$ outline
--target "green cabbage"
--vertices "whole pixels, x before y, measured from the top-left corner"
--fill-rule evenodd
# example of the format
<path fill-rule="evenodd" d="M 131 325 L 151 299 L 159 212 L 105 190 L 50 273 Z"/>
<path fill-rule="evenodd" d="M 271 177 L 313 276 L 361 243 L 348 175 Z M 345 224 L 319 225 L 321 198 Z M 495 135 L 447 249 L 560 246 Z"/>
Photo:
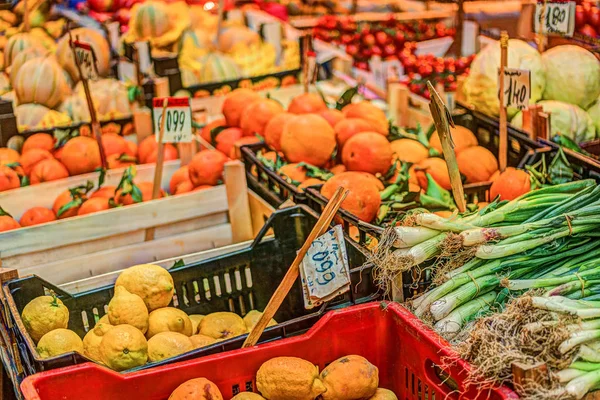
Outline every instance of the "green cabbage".
<path fill-rule="evenodd" d="M 587 111 L 588 114 L 591 118 L 595 126 L 596 130 L 597 136 L 600 135 L 600 96 L 592 105 Z"/>
<path fill-rule="evenodd" d="M 463 92 L 467 103 L 473 105 L 477 110 L 489 115 L 495 116 L 499 114 L 498 83 L 498 72 L 500 65 L 500 44 L 496 42 L 485 47 L 481 52 L 477 54 L 470 67 L 470 72 L 463 85 Z M 542 98 L 545 82 L 545 75 L 541 57 L 538 51 L 523 41 L 515 39 L 509 39 L 507 67 L 525 69 L 531 71 L 531 92 L 530 103 L 534 103 Z M 518 110 L 512 107 L 507 110 L 509 118 L 516 114 Z"/>
<path fill-rule="evenodd" d="M 600 96 L 600 63 L 592 53 L 578 46 L 572 45 L 564 45 L 555 47 L 545 52 L 542 56 L 543 63 L 546 70 L 546 85 L 543 95 L 544 99 L 561 101 L 577 105 L 585 110 Z"/>
<path fill-rule="evenodd" d="M 539 102 L 545 112 L 550 113 L 550 124 L 551 130 L 550 135 L 553 136 L 559 134 L 566 136 L 579 143 L 592 140 L 596 137 L 596 129 L 591 117 L 586 111 L 575 105 L 557 101 L 549 100 Z M 522 127 L 522 112 L 519 112 L 510 123 L 520 128 Z"/>

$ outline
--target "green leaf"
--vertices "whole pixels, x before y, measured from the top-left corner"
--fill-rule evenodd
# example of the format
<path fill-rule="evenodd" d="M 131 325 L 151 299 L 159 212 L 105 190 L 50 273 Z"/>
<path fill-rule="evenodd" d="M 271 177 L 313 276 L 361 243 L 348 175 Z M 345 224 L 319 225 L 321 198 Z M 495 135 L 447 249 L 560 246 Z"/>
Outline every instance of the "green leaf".
<path fill-rule="evenodd" d="M 132 198 L 135 203 L 139 203 L 143 202 L 143 198 L 142 193 L 138 186 L 134 184 L 132 186 L 132 190 L 131 194 Z"/>
<path fill-rule="evenodd" d="M 446 209 L 454 209 L 456 208 L 450 192 L 441 187 L 433 178 L 429 173 L 426 173 L 427 178 L 428 182 L 428 186 L 427 190 L 425 194 L 420 196 L 421 202 L 426 207 L 430 206 L 434 207 L 437 206 Z"/>
<path fill-rule="evenodd" d="M 337 101 L 336 104 L 336 108 L 337 110 L 341 110 L 346 106 L 350 104 L 351 104 L 353 97 L 357 94 L 359 89 L 358 85 L 354 87 L 347 89 L 340 97 Z"/>
<path fill-rule="evenodd" d="M 30 180 L 28 176 L 24 175 L 21 179 L 21 187 L 25 187 L 30 185 Z"/>
<path fill-rule="evenodd" d="M 216 145 L 216 139 L 219 133 L 220 133 L 224 130 L 229 128 L 225 126 L 219 126 L 214 128 L 210 131 L 210 140 L 212 145 Z"/>
<path fill-rule="evenodd" d="M 421 144 L 427 148 L 430 148 L 429 137 L 422 129 L 420 125 L 421 124 L 417 124 L 417 139 Z"/>
<path fill-rule="evenodd" d="M 185 266 L 185 264 L 183 260 L 181 259 L 179 259 L 175 261 L 171 268 L 176 268 Z"/>
<path fill-rule="evenodd" d="M 426 133 L 426 137 L 428 138 L 428 141 L 436 130 L 436 128 L 434 124 L 431 124 L 429 128 Z"/>
<path fill-rule="evenodd" d="M 83 200 L 80 196 L 73 198 L 73 200 L 68 203 L 64 205 L 58 210 L 57 217 L 59 217 L 70 209 L 79 207 L 83 204 Z"/>
<path fill-rule="evenodd" d="M 104 184 L 107 170 L 104 168 L 100 167 L 96 169 L 96 170 L 100 172 L 98 180 L 98 188 L 99 190 L 102 186 Z"/>
<path fill-rule="evenodd" d="M 318 168 L 318 167 L 312 165 L 304 162 L 300 162 L 297 166 L 304 167 L 307 171 L 306 175 L 309 177 L 319 179 L 325 181 L 329 180 L 334 174 L 327 170 Z"/>
<path fill-rule="evenodd" d="M 54 147 L 54 149 L 58 149 L 62 147 L 71 139 L 80 135 L 79 129 L 71 130 L 55 129 L 54 132 L 54 136 L 56 140 Z"/>
<path fill-rule="evenodd" d="M 549 167 L 549 176 L 551 183 L 555 185 L 573 181 L 574 171 L 566 157 L 564 152 L 560 146 L 556 155 L 552 161 Z"/>
<path fill-rule="evenodd" d="M 8 216 L 12 218 L 12 215 L 10 214 L 0 207 L 0 216 Z"/>

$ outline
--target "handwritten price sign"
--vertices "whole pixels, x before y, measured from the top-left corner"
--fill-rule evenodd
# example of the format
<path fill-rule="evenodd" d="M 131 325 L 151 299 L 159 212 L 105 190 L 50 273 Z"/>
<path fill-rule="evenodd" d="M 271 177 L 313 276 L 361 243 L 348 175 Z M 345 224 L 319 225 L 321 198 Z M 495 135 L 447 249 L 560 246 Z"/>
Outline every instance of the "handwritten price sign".
<path fill-rule="evenodd" d="M 535 32 L 545 34 L 558 34 L 568 36 L 573 36 L 575 21 L 575 1 L 556 1 L 552 2 L 548 1 L 546 2 L 537 2 L 534 20 L 534 28 Z"/>
<path fill-rule="evenodd" d="M 167 107 L 165 111 L 165 128 L 163 138 L 163 143 L 171 143 L 192 142 L 192 126 L 191 111 L 188 97 L 169 97 L 167 100 Z M 162 115 L 164 98 L 154 98 L 153 103 L 154 129 L 157 141 L 159 140 L 162 119 Z"/>
<path fill-rule="evenodd" d="M 338 225 L 321 236 L 315 239 L 304 258 L 300 267 L 300 273 L 302 280 L 304 290 L 305 304 L 305 308 L 312 308 L 332 299 L 337 296 L 349 290 L 350 284 L 350 277 L 345 244 L 341 225 Z"/>
<path fill-rule="evenodd" d="M 74 41 L 73 44 L 77 61 L 80 67 L 81 73 L 83 78 L 88 80 L 92 79 L 96 79 L 98 76 L 93 49 L 89 44 L 82 42 L 78 41 Z"/>
<path fill-rule="evenodd" d="M 504 68 L 504 76 L 500 78 L 504 80 L 504 102 L 503 106 L 508 107 L 516 107 L 520 109 L 526 108 L 529 104 L 531 83 L 530 80 L 530 72 L 531 71 L 511 68 Z"/>

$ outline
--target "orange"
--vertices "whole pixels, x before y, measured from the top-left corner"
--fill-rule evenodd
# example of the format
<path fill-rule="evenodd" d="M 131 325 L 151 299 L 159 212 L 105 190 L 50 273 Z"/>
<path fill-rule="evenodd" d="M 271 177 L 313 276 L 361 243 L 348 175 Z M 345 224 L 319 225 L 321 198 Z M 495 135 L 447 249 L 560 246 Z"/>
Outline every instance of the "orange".
<path fill-rule="evenodd" d="M 301 183 L 307 179 L 307 174 L 306 176 L 307 171 L 305 167 L 301 166 L 297 163 L 293 163 L 291 164 L 287 164 L 281 167 L 278 172 L 281 175 L 288 178 L 293 181 Z"/>
<path fill-rule="evenodd" d="M 366 132 L 373 132 L 373 128 L 372 124 L 368 121 L 363 119 L 357 118 L 348 118 L 343 120 L 336 124 L 334 128 L 338 145 L 340 149 L 342 149 L 347 140 L 353 136 L 359 133 Z"/>
<path fill-rule="evenodd" d="M 241 116 L 240 125 L 244 136 L 253 136 L 256 134 L 263 136 L 265 128 L 270 119 L 284 111 L 283 107 L 277 102 L 271 99 L 261 99 L 252 103 L 245 108 Z"/>
<path fill-rule="evenodd" d="M 0 165 L 3 165 L 17 163 L 20 161 L 20 156 L 18 152 L 12 149 L 8 148 L 0 148 Z"/>
<path fill-rule="evenodd" d="M 172 176 L 170 180 L 169 187 L 169 193 L 174 194 L 176 190 L 178 185 L 186 181 L 190 181 L 189 174 L 189 168 L 187 165 L 181 167 L 177 170 L 175 172 Z"/>
<path fill-rule="evenodd" d="M 0 232 L 3 232 L 13 230 L 21 227 L 21 225 L 9 215 L 0 215 Z"/>
<path fill-rule="evenodd" d="M 142 202 L 144 202 L 152 200 L 153 188 L 153 182 L 136 182 L 135 184 L 141 192 L 142 196 Z M 131 194 L 123 195 L 121 194 L 121 190 L 118 190 L 115 195 L 115 201 L 119 204 L 126 205 L 130 205 L 135 204 Z M 164 191 L 161 189 L 157 198 L 161 198 L 164 197 Z"/>
<path fill-rule="evenodd" d="M 98 145 L 95 139 L 89 137 L 79 136 L 68 141 L 63 148 L 60 160 L 66 167 L 70 175 L 77 175 L 92 172 L 101 166 L 100 153 Z"/>
<path fill-rule="evenodd" d="M 315 178 L 308 178 L 299 185 L 298 184 L 298 189 L 301 191 L 307 187 L 322 184 L 326 183 L 325 182 L 319 179 Z"/>
<path fill-rule="evenodd" d="M 427 148 L 419 142 L 415 140 L 409 139 L 399 139 L 391 142 L 390 144 L 394 155 L 394 159 L 398 159 L 403 162 L 418 163 L 429 157 L 429 152 Z"/>
<path fill-rule="evenodd" d="M 122 137 L 113 133 L 108 134 L 102 134 L 102 143 L 104 150 L 105 154 L 107 158 L 111 155 L 115 154 L 120 155 L 129 152 L 129 147 L 126 140 Z"/>
<path fill-rule="evenodd" d="M 215 186 L 209 185 L 201 185 L 199 186 L 194 188 L 192 191 L 200 191 L 213 188 Z"/>
<path fill-rule="evenodd" d="M 93 213 L 109 209 L 110 207 L 109 203 L 109 199 L 101 197 L 94 197 L 96 198 L 91 198 L 84 202 L 79 209 L 77 214 L 79 216 Z"/>
<path fill-rule="evenodd" d="M 112 198 L 115 194 L 116 186 L 104 186 L 94 192 L 90 197 L 90 198 L 94 198 L 101 197 L 108 199 Z"/>
<path fill-rule="evenodd" d="M 340 173 L 348 171 L 347 170 L 344 164 L 340 164 L 333 166 L 330 170 L 330 172 L 336 175 Z"/>
<path fill-rule="evenodd" d="M 36 164 L 31 171 L 30 178 L 30 184 L 32 185 L 40 183 L 52 181 L 69 177 L 69 173 L 63 164 L 57 160 L 53 158 L 49 159 L 46 159 Z"/>
<path fill-rule="evenodd" d="M 164 157 L 163 161 L 165 162 L 179 159 L 178 158 L 178 153 L 177 149 L 173 144 L 169 143 L 165 143 L 163 148 L 164 150 Z M 156 163 L 158 154 L 158 145 L 153 149 L 153 150 L 142 163 Z"/>
<path fill-rule="evenodd" d="M 476 146 L 478 145 L 478 141 L 476 137 L 471 130 L 462 126 L 456 125 L 455 128 L 450 128 L 451 132 L 452 140 L 454 144 L 454 150 L 457 155 L 463 150 L 469 147 Z M 434 132 L 430 138 L 429 143 L 431 147 L 435 149 L 441 154 L 443 153 L 441 143 L 437 132 Z"/>
<path fill-rule="evenodd" d="M 224 154 L 216 150 L 203 150 L 196 154 L 191 161 L 189 165 L 189 173 L 190 179 L 195 186 L 206 185 L 217 185 L 219 181 L 223 178 L 224 166 L 228 159 Z"/>
<path fill-rule="evenodd" d="M 230 127 L 240 127 L 240 122 L 241 116 L 245 108 L 250 104 L 260 99 L 260 96 L 251 89 L 241 88 L 233 91 L 226 96 L 222 106 L 222 112 L 226 122 L 226 125 Z"/>
<path fill-rule="evenodd" d="M 493 183 L 490 189 L 490 200 L 492 200 L 499 196 L 501 200 L 512 200 L 530 191 L 531 187 L 530 176 L 526 171 L 516 169 L 512 167 L 508 167 L 505 171 L 498 176 Z"/>
<path fill-rule="evenodd" d="M 15 189 L 20 187 L 20 180 L 18 174 L 12 169 L 3 165 L 0 165 L 0 192 L 8 190 Z"/>
<path fill-rule="evenodd" d="M 374 174 L 379 173 L 384 174 L 390 169 L 392 161 L 392 150 L 390 144 L 384 136 L 380 134 L 372 132 L 364 132 L 352 136 L 345 144 L 342 151 L 342 160 L 344 164 L 349 171 L 359 171 L 368 172 Z"/>
<path fill-rule="evenodd" d="M 415 164 L 415 170 L 419 186 L 425 190 L 427 190 L 427 179 L 425 173 L 429 173 L 438 184 L 445 189 L 450 190 L 451 186 L 449 175 L 446 162 L 440 158 L 433 157 L 424 160 L 418 164 Z M 409 182 L 414 182 L 414 180 L 409 180 Z"/>
<path fill-rule="evenodd" d="M 136 143 L 131 141 L 126 141 L 127 143 L 127 149 L 125 152 L 129 155 L 133 157 L 137 157 L 138 149 L 138 147 Z"/>
<path fill-rule="evenodd" d="M 145 159 L 148 158 L 151 153 L 157 148 L 157 144 L 154 135 L 150 135 L 143 139 L 138 145 L 138 149 L 137 153 L 140 163 L 145 163 Z"/>
<path fill-rule="evenodd" d="M 32 226 L 54 221 L 56 220 L 56 216 L 52 210 L 42 207 L 33 207 L 25 212 L 22 216 L 20 220 L 20 226 L 25 227 Z"/>
<path fill-rule="evenodd" d="M 318 114 L 321 116 L 333 127 L 339 122 L 345 118 L 343 113 L 340 111 L 336 109 L 329 109 L 322 111 Z"/>
<path fill-rule="evenodd" d="M 488 181 L 491 177 L 498 169 L 498 162 L 494 155 L 488 150 L 480 146 L 473 146 L 463 150 L 458 154 L 456 158 L 459 170 L 466 178 L 468 183 L 474 183 Z"/>
<path fill-rule="evenodd" d="M 367 101 L 361 101 L 363 102 L 349 104 L 341 110 L 346 118 L 359 118 L 364 119 L 372 123 L 372 129 L 381 134 L 387 135 L 389 130 L 387 117 L 383 111 Z"/>
<path fill-rule="evenodd" d="M 294 115 L 288 112 L 283 112 L 273 117 L 267 124 L 265 128 L 263 136 L 266 144 L 270 147 L 277 151 L 281 151 L 281 136 L 286 122 L 290 120 Z"/>
<path fill-rule="evenodd" d="M 379 191 L 374 183 L 360 172 L 344 172 L 334 176 L 325 183 L 321 189 L 321 194 L 327 198 L 331 198 L 339 186 L 349 189 L 349 192 L 341 207 L 354 215 L 364 221 L 369 222 L 373 220 L 377 214 L 381 201 Z"/>
<path fill-rule="evenodd" d="M 281 147 L 286 159 L 290 162 L 296 163 L 301 162 L 305 162 L 318 167 L 323 167 L 331 158 L 336 147 L 335 132 L 323 117 L 316 114 L 304 114 L 293 117 L 285 126 L 281 138 Z"/>
<path fill-rule="evenodd" d="M 245 136 L 235 141 L 230 153 L 229 156 L 232 159 L 238 159 L 237 150 L 237 148 L 247 144 L 252 144 L 261 142 L 261 140 L 256 136 Z"/>
<path fill-rule="evenodd" d="M 315 93 L 305 93 L 294 97 L 288 107 L 288 112 L 295 114 L 319 113 L 323 111 L 327 110 L 327 106 L 319 94 Z"/>
<path fill-rule="evenodd" d="M 26 175 L 30 175 L 32 170 L 35 165 L 41 161 L 49 159 L 54 159 L 54 156 L 48 151 L 44 149 L 38 148 L 31 148 L 28 152 L 23 154 L 21 157 L 20 163 Z"/>
<path fill-rule="evenodd" d="M 64 147 L 59 147 L 61 148 L 54 149 L 52 152 L 53 156 L 58 160 L 62 162 L 62 155 Z"/>
<path fill-rule="evenodd" d="M 363 176 L 364 176 L 371 180 L 371 181 L 377 188 L 380 191 L 384 190 L 385 186 L 383 182 L 374 175 L 370 173 L 366 172 L 362 172 Z"/>
<path fill-rule="evenodd" d="M 25 154 L 30 150 L 36 148 L 45 150 L 51 152 L 54 148 L 54 138 L 50 134 L 42 133 L 37 133 L 28 137 L 24 142 L 21 150 L 21 154 Z"/>
<path fill-rule="evenodd" d="M 185 180 L 187 181 L 183 181 L 179 184 L 177 186 L 173 192 L 171 194 L 176 195 L 190 192 L 194 190 L 194 186 L 192 182 L 189 180 Z M 201 188 L 202 186 L 198 187 Z"/>
<path fill-rule="evenodd" d="M 109 169 L 125 168 L 136 164 L 136 158 L 124 153 L 120 154 L 112 154 L 107 157 L 107 164 Z"/>
<path fill-rule="evenodd" d="M 185 382 L 176 388 L 170 395 L 168 400 L 224 400 L 221 393 L 216 385 L 210 381 L 204 378 L 195 378 Z"/>
<path fill-rule="evenodd" d="M 201 133 L 201 137 L 205 140 L 210 143 L 212 143 L 211 138 L 211 131 L 216 128 L 219 127 L 226 127 L 227 125 L 225 119 L 221 118 L 222 119 L 217 119 L 209 123 L 202 128 Z"/>
<path fill-rule="evenodd" d="M 227 128 L 217 134 L 215 141 L 215 145 L 216 149 L 228 156 L 234 148 L 234 143 L 242 137 L 242 130 L 239 128 Z"/>
<path fill-rule="evenodd" d="M 64 206 L 74 200 L 68 189 L 59 195 L 55 200 L 52 210 L 58 219 L 62 219 L 70 217 L 77 215 L 79 207 L 73 207 L 62 213 L 59 217 L 59 210 Z M 85 195 L 83 198 L 84 202 L 86 200 Z"/>

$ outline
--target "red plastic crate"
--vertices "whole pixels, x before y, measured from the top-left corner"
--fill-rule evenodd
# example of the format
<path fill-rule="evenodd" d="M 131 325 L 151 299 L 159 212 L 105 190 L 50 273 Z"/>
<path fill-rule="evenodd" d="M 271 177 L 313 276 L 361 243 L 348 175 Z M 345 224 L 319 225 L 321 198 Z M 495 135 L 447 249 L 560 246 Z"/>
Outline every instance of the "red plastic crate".
<path fill-rule="evenodd" d="M 398 304 L 386 303 L 370 303 L 329 312 L 304 335 L 263 344 L 249 349 L 241 349 L 197 359 L 126 374 L 119 374 L 97 364 L 89 363 L 43 372 L 27 377 L 21 385 L 25 399 L 32 400 L 165 400 L 178 385 L 192 378 L 205 377 L 217 384 L 226 400 L 238 392 L 256 390 L 254 380 L 256 372 L 263 362 L 278 356 L 296 356 L 311 361 L 321 368 L 340 357 L 351 354 L 362 355 L 379 368 L 380 386 L 393 390 L 400 400 L 449 400 L 453 399 L 482 400 L 519 399 L 509 388 L 480 392 L 473 390 L 465 392 L 461 383 L 468 365 L 462 361 L 445 371 L 452 379 L 443 380 L 436 365 L 440 365 L 440 358 L 450 354 L 446 342 L 422 324 L 415 316 Z"/>

